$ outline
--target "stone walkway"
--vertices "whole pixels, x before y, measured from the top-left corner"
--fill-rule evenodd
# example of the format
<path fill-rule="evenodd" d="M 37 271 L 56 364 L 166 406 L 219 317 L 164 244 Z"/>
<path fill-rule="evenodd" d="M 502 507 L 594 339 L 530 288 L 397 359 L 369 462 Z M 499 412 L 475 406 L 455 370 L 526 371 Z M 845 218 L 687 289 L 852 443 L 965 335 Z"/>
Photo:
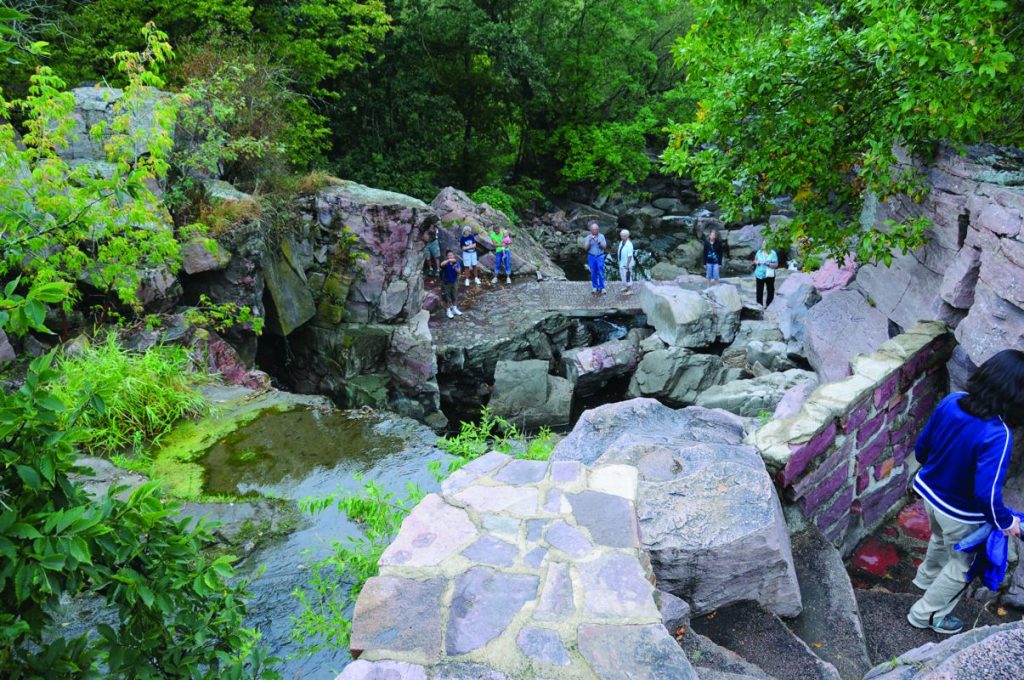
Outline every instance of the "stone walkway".
<path fill-rule="evenodd" d="M 457 678 L 498 680 L 518 678 L 634 678 L 685 680 L 697 677 L 682 650 L 665 627 L 655 601 L 649 564 L 640 548 L 636 517 L 637 471 L 634 466 L 613 464 L 588 468 L 576 461 L 546 462 L 517 460 L 492 452 L 452 475 L 442 486 L 442 493 L 426 496 L 405 521 L 399 534 L 380 559 L 380 574 L 367 582 L 355 606 L 351 645 L 356 661 L 347 667 L 338 680 Z"/>

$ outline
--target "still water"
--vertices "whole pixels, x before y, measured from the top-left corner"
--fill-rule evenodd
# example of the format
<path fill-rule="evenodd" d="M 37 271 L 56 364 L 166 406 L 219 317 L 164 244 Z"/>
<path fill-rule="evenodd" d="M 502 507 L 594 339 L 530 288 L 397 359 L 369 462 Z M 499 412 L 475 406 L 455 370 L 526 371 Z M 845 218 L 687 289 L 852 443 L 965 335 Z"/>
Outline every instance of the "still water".
<path fill-rule="evenodd" d="M 412 481 L 428 492 L 438 487 L 427 469 L 428 462 L 446 458 L 435 446 L 436 437 L 425 427 L 406 419 L 353 412 L 324 411 L 305 409 L 282 413 L 268 413 L 216 443 L 201 460 L 206 472 L 206 490 L 211 493 L 256 494 L 298 501 L 302 499 L 360 487 L 359 474 L 403 496 L 406 484 Z M 296 531 L 252 554 L 240 568 L 241 573 L 251 573 L 261 567 L 265 570 L 251 586 L 249 625 L 261 630 L 264 643 L 274 655 L 285 658 L 284 677 L 311 680 L 332 680 L 349 660 L 346 650 L 321 652 L 309 658 L 297 658 L 297 647 L 291 640 L 292 617 L 300 612 L 293 592 L 304 585 L 308 575 L 305 566 L 328 553 L 331 542 L 358 534 L 358 527 L 332 508 L 311 519 L 307 517 Z M 340 584 L 339 593 L 347 592 L 348 584 Z"/>

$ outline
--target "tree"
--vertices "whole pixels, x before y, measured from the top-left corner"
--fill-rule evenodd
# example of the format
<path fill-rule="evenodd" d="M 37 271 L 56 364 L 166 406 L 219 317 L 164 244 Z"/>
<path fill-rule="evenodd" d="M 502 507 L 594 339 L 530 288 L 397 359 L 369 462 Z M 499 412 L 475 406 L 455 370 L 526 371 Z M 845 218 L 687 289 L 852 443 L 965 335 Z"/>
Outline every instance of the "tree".
<path fill-rule="evenodd" d="M 5 247 L 0 262 L 0 283 L 18 282 L 7 298 L 19 287 L 30 290 L 41 284 L 62 283 L 69 295 L 80 281 L 100 291 L 114 293 L 123 304 L 137 306 L 137 293 L 145 269 L 165 268 L 174 273 L 180 260 L 179 247 L 163 208 L 149 184 L 164 175 L 172 142 L 171 133 L 174 111 L 172 103 L 154 97 L 153 89 L 163 84 L 155 69 L 172 56 L 165 35 L 151 27 L 143 29 L 147 47 L 141 53 L 125 52 L 114 55 L 114 62 L 129 82 L 117 102 L 111 125 L 97 124 L 87 134 L 106 150 L 107 168 L 71 164 L 59 155 L 75 134 L 73 115 L 74 99 L 51 69 L 41 65 L 33 77 L 27 98 L 9 101 L 0 92 L 0 108 L 9 115 L 0 120 L 0 158 L 5 172 L 0 173 L 0 239 Z M 153 129 L 140 131 L 132 128 L 133 116 L 147 103 L 153 103 Z M 10 113 L 23 117 L 25 133 L 22 137 L 11 121 Z M 147 152 L 139 155 L 140 132 Z"/>
<path fill-rule="evenodd" d="M 902 192 L 920 200 L 924 185 L 918 175 L 894 171 L 897 145 L 926 158 L 936 141 L 966 144 L 983 140 L 1020 141 L 1022 133 L 1019 96 L 1024 86 L 1020 62 L 1024 54 L 1024 15 L 1003 0 L 941 2 L 937 0 L 849 0 L 820 5 L 807 2 L 775 3 L 741 0 L 697 0 L 695 24 L 677 46 L 677 63 L 686 73 L 685 92 L 698 103 L 693 118 L 673 124 L 664 160 L 669 170 L 692 175 L 703 192 L 717 200 L 728 220 L 750 220 L 765 215 L 773 198 L 791 196 L 800 214 L 790 225 L 791 236 L 806 249 L 841 256 L 852 250 L 862 262 L 891 261 L 893 249 L 905 251 L 923 244 L 925 223 L 919 219 L 890 224 L 885 231 L 862 230 L 857 220 L 860 205 L 869 191 L 884 200 Z"/>

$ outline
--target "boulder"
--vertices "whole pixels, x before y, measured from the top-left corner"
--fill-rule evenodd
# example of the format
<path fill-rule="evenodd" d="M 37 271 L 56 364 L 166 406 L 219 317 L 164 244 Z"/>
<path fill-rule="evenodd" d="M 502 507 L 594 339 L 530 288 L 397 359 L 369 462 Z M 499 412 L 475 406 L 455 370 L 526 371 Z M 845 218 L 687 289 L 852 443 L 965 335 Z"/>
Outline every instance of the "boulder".
<path fill-rule="evenodd" d="M 431 201 L 431 206 L 441 220 L 442 230 L 442 250 L 451 249 L 460 253 L 459 240 L 463 226 L 469 226 L 477 238 L 477 246 L 481 267 L 489 271 L 493 270 L 494 263 L 493 252 L 494 247 L 487 235 L 495 228 L 509 228 L 513 241 L 511 248 L 513 273 L 535 275 L 539 272 L 545 279 L 565 279 L 564 272 L 553 262 L 547 249 L 524 227 L 518 227 L 503 213 L 487 204 L 478 204 L 461 191 L 452 187 L 446 187 Z"/>
<path fill-rule="evenodd" d="M 738 290 L 732 285 L 715 286 L 708 290 L 698 291 L 683 287 L 680 283 L 647 283 L 641 285 L 640 302 L 649 324 L 654 327 L 660 338 L 670 346 L 694 348 L 709 346 L 717 342 L 730 343 L 735 337 L 739 327 L 742 305 Z"/>
<path fill-rule="evenodd" d="M 1006 348 L 1024 349 L 1024 309 L 1011 303 L 1001 296 L 1000 291 L 983 280 L 975 286 L 974 301 L 965 319 L 956 327 L 955 334 L 956 338 L 974 364 L 979 366 L 999 351 Z"/>
<path fill-rule="evenodd" d="M 264 262 L 263 271 L 267 290 L 270 294 L 269 298 L 271 303 L 267 310 L 267 325 L 270 332 L 284 336 L 291 335 L 295 330 L 314 317 L 317 312 L 317 308 L 305 274 L 304 268 L 292 258 L 287 257 L 284 252 L 270 254 Z"/>
<path fill-rule="evenodd" d="M 570 423 L 573 393 L 573 385 L 569 380 L 548 374 L 549 363 L 544 360 L 527 360 L 523 361 L 498 361 L 495 370 L 494 388 L 489 405 L 495 414 L 525 428 L 554 427 L 566 426 Z"/>
<path fill-rule="evenodd" d="M 782 342 L 765 342 L 754 340 L 747 345 L 746 364 L 748 368 L 759 367 L 763 370 L 779 372 L 791 369 L 796 365 L 788 357 L 788 345 Z"/>
<path fill-rule="evenodd" d="M 657 281 L 671 281 L 679 276 L 688 274 L 688 271 L 683 267 L 664 261 L 656 264 L 650 271 L 651 279 Z"/>
<path fill-rule="evenodd" d="M 891 266 L 877 265 L 864 265 L 858 270 L 854 287 L 862 292 L 881 318 L 891 320 L 904 329 L 912 327 L 917 321 L 934 319 L 937 308 L 938 296 L 944 278 L 913 257 L 895 258 Z"/>
<path fill-rule="evenodd" d="M 86 163 L 93 165 L 109 165 L 105 148 L 115 134 L 122 134 L 111 125 L 115 116 L 119 114 L 119 104 L 125 92 L 118 88 L 91 86 L 74 88 L 71 93 L 74 99 L 74 106 L 71 119 L 72 127 L 67 146 L 58 151 L 59 155 L 73 164 Z M 138 101 L 131 112 L 129 128 L 126 132 L 133 144 L 133 150 L 136 158 L 148 153 L 152 144 L 156 143 L 163 133 L 157 126 L 155 109 L 170 98 L 168 94 L 151 88 Z M 97 125 L 103 125 L 102 134 L 95 138 L 90 132 Z"/>
<path fill-rule="evenodd" d="M 186 273 L 191 275 L 211 271 L 222 270 L 231 262 L 231 253 L 226 250 L 214 239 L 198 237 L 191 240 L 182 246 L 182 268 Z"/>
<path fill-rule="evenodd" d="M 723 232 L 723 240 L 728 246 L 727 262 L 731 270 L 740 273 L 750 273 L 753 269 L 752 262 L 755 254 L 760 247 L 764 240 L 763 233 L 764 225 L 746 225 L 740 229 Z"/>
<path fill-rule="evenodd" d="M 799 273 L 788 276 L 779 287 L 776 297 L 766 311 L 766 319 L 775 323 L 793 353 L 804 354 L 804 325 L 808 310 L 822 299 L 820 293 L 810 281 L 808 275 Z"/>
<path fill-rule="evenodd" d="M 156 267 L 140 271 L 140 281 L 137 293 L 137 300 L 148 310 L 152 312 L 168 312 L 176 306 L 183 292 L 180 280 L 165 267 Z"/>
<path fill-rule="evenodd" d="M 981 258 L 980 251 L 972 247 L 965 247 L 960 250 L 943 277 L 940 292 L 941 299 L 956 309 L 969 309 L 974 303 L 974 291 L 980 274 Z"/>
<path fill-rule="evenodd" d="M 609 341 L 592 347 L 584 347 L 563 352 L 562 359 L 566 376 L 580 394 L 592 393 L 610 380 L 627 376 L 633 373 L 639 361 L 639 349 L 637 343 L 630 339 Z"/>
<path fill-rule="evenodd" d="M 629 397 L 653 397 L 675 406 L 693 405 L 703 391 L 738 377 L 742 371 L 725 367 L 720 357 L 710 354 L 699 354 L 681 347 L 671 347 L 645 354 L 637 367 L 629 385 L 627 393 Z"/>
<path fill-rule="evenodd" d="M 652 201 L 652 206 L 664 213 L 675 214 L 681 214 L 687 211 L 686 205 L 681 201 L 675 198 L 666 197 L 664 198 L 658 198 Z"/>
<path fill-rule="evenodd" d="M 695 240 L 691 240 L 676 247 L 670 255 L 671 261 L 678 266 L 688 269 L 696 268 L 700 267 L 703 253 L 703 247 L 700 241 Z"/>
<path fill-rule="evenodd" d="M 857 266 L 855 261 L 848 257 L 846 261 L 841 267 L 835 259 L 829 259 L 818 269 L 811 273 L 810 280 L 820 294 L 824 296 L 849 284 L 857 273 Z"/>
<path fill-rule="evenodd" d="M 748 368 L 748 346 L 753 342 L 758 342 L 766 345 L 777 342 L 782 342 L 784 338 L 777 324 L 770 321 L 754 320 L 742 320 L 734 340 L 722 353 L 723 363 L 729 367 L 744 369 Z"/>
<path fill-rule="evenodd" d="M 423 296 L 422 271 L 424 236 L 437 221 L 437 216 L 426 204 L 410 196 L 368 187 L 350 181 L 340 181 L 326 186 L 307 200 L 306 211 L 311 214 L 318 229 L 312 251 L 326 246 L 326 261 L 341 257 L 348 257 L 344 251 L 349 247 L 360 255 L 350 267 L 357 274 L 343 303 L 349 322 L 396 323 L 409 319 L 421 309 Z M 356 243 L 350 245 L 344 237 L 346 233 L 354 237 Z"/>
<path fill-rule="evenodd" d="M 1017 678 L 1020 674 L 1019 660 L 1024 652 L 1024 623 L 1015 622 L 1001 625 L 976 628 L 937 642 L 931 642 L 876 666 L 865 676 L 865 680 L 972 680 L 976 678 L 1004 679 Z"/>
<path fill-rule="evenodd" d="M 854 356 L 872 352 L 888 339 L 888 320 L 884 314 L 874 307 L 857 291 L 843 290 L 831 294 L 808 310 L 804 321 L 805 331 L 804 342 L 808 361 L 825 383 L 850 375 L 850 361 Z"/>
<path fill-rule="evenodd" d="M 555 449 L 552 460 L 579 460 L 586 463 L 634 465 L 638 471 L 637 513 L 642 543 L 650 558 L 659 588 L 687 601 L 696 616 L 734 602 L 755 601 L 781 616 L 796 616 L 802 609 L 785 521 L 773 484 L 757 451 L 740 444 L 744 434 L 744 420 L 725 412 L 694 407 L 675 411 L 650 399 L 634 399 L 586 411 L 570 434 Z"/>
<path fill-rule="evenodd" d="M 797 369 L 792 369 L 779 373 L 773 373 L 747 380 L 734 380 L 725 384 L 708 388 L 697 397 L 696 404 L 708 408 L 720 408 L 745 417 L 757 417 L 764 413 L 773 413 L 787 391 L 795 387 L 803 385 L 817 386 L 818 380 L 814 373 Z"/>

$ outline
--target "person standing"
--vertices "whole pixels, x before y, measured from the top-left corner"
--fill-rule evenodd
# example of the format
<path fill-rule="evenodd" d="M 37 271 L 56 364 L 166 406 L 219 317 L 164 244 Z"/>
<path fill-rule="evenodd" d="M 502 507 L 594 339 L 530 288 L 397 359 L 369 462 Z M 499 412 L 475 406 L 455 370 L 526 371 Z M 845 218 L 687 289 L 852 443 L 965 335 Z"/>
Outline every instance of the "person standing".
<path fill-rule="evenodd" d="M 590 222 L 589 231 L 584 244 L 584 250 L 587 254 L 588 260 L 588 266 L 590 270 L 593 293 L 597 295 L 604 294 L 605 286 L 605 252 L 607 248 L 607 242 L 604 236 L 599 231 L 599 225 L 595 222 Z"/>
<path fill-rule="evenodd" d="M 776 269 L 778 268 L 778 257 L 776 251 L 767 247 L 766 243 L 762 242 L 760 249 L 754 255 L 754 273 L 756 288 L 756 299 L 758 304 L 764 307 L 770 306 L 774 298 L 774 289 Z M 767 299 L 763 302 L 765 292 L 767 292 Z"/>
<path fill-rule="evenodd" d="M 916 442 L 914 455 L 922 467 L 914 479 L 913 488 L 923 498 L 931 530 L 926 556 L 918 568 L 913 584 L 925 591 L 906 616 L 910 625 L 944 634 L 956 634 L 964 628 L 963 622 L 951 613 L 967 587 L 966 574 L 972 562 L 972 556 L 952 548 L 986 522 L 1009 536 L 1020 536 L 1020 518 L 1003 503 L 1002 492 L 1013 446 L 1011 428 L 1024 424 L 1024 352 L 1004 349 L 988 360 L 971 375 L 965 392 L 953 393 L 939 403 Z"/>
<path fill-rule="evenodd" d="M 720 279 L 720 269 L 724 254 L 722 243 L 718 239 L 718 235 L 716 230 L 712 230 L 709 235 L 708 239 L 704 242 L 704 254 L 703 259 L 706 269 L 706 273 L 707 287 L 718 283 Z"/>
<path fill-rule="evenodd" d="M 506 284 L 511 284 L 511 254 L 510 250 L 511 238 L 509 231 L 505 228 L 493 230 L 489 236 L 495 248 L 495 257 L 494 274 L 490 284 L 496 284 L 500 273 L 504 271 Z"/>
<path fill-rule="evenodd" d="M 620 242 L 618 248 L 617 256 L 620 278 L 625 285 L 625 295 L 632 295 L 632 286 L 635 276 L 635 270 L 634 247 L 630 239 L 630 233 L 627 229 L 620 230 Z"/>
<path fill-rule="evenodd" d="M 462 259 L 465 276 L 465 284 L 467 288 L 470 284 L 470 277 L 471 273 L 476 285 L 482 284 L 479 278 L 477 248 L 476 238 L 471 227 L 465 226 L 463 229 L 460 244 L 462 252 Z"/>
<path fill-rule="evenodd" d="M 450 319 L 457 315 L 463 314 L 457 307 L 457 295 L 459 272 L 461 267 L 452 250 L 447 250 L 445 259 L 440 266 L 440 273 L 442 300 L 446 307 L 446 315 Z"/>
<path fill-rule="evenodd" d="M 436 224 L 427 231 L 425 237 L 427 241 L 425 249 L 426 256 L 429 268 L 429 275 L 435 277 L 439 276 L 439 264 L 441 255 L 440 250 L 440 227 Z"/>

